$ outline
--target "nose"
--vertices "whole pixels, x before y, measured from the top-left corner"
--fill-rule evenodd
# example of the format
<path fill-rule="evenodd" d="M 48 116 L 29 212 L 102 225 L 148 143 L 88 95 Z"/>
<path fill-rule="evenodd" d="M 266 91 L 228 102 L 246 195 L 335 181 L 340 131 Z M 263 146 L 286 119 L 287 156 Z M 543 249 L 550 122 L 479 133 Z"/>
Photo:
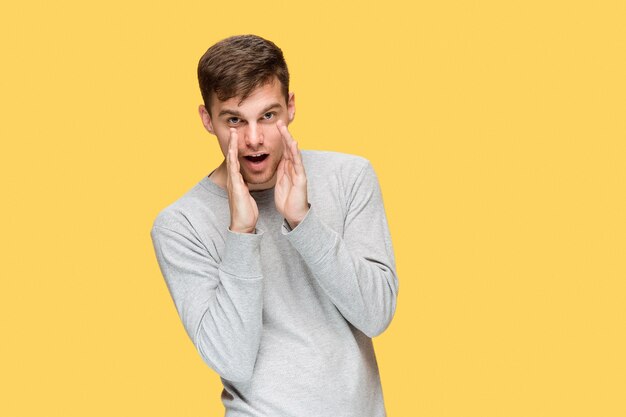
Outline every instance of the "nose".
<path fill-rule="evenodd" d="M 256 148 L 260 145 L 262 145 L 264 140 L 263 133 L 261 126 L 255 123 L 249 123 L 244 136 L 246 145 L 252 148 Z"/>

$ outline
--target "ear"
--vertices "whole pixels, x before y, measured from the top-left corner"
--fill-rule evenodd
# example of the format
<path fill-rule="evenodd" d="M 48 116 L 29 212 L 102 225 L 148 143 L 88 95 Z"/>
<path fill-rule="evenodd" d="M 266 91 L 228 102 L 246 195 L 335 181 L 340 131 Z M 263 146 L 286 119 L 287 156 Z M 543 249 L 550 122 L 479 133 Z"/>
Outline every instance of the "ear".
<path fill-rule="evenodd" d="M 202 103 L 199 107 L 199 113 L 203 124 L 206 130 L 210 133 L 214 135 L 215 135 L 214 129 L 212 123 L 211 117 L 205 106 Z"/>
<path fill-rule="evenodd" d="M 295 116 L 295 93 L 291 92 L 292 93 L 289 93 L 288 103 L 287 101 L 288 119 L 289 123 L 292 122 Z"/>

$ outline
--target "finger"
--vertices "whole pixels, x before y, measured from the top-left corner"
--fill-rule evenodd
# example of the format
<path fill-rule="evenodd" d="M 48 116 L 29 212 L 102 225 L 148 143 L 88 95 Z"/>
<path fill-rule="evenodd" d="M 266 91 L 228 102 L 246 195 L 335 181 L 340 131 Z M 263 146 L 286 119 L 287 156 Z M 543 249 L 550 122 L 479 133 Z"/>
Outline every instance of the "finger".
<path fill-rule="evenodd" d="M 282 120 L 277 121 L 277 127 L 283 139 L 284 147 L 287 159 L 292 159 L 292 155 L 290 149 L 291 143 L 294 141 L 288 130 L 286 126 Z"/>
<path fill-rule="evenodd" d="M 277 183 L 280 184 L 285 174 L 285 159 L 281 159 L 278 165 L 277 170 Z"/>
<path fill-rule="evenodd" d="M 228 146 L 227 167 L 227 177 L 229 181 L 231 189 L 238 194 L 242 192 L 242 188 L 246 185 L 240 172 L 240 166 L 238 158 L 238 134 L 235 128 L 231 128 Z"/>
<path fill-rule="evenodd" d="M 283 154 L 282 158 L 285 160 L 289 160 L 290 158 L 290 153 L 288 149 L 288 144 L 284 137 L 280 136 L 282 137 L 283 147 Z"/>
<path fill-rule="evenodd" d="M 228 145 L 228 155 L 227 159 L 228 169 L 229 174 L 233 174 L 239 173 L 238 148 L 238 135 L 236 129 L 232 128 L 230 130 L 230 135 Z"/>
<path fill-rule="evenodd" d="M 285 167 L 285 171 L 286 175 L 292 185 L 294 182 L 295 176 L 295 172 L 294 168 L 293 163 L 290 159 Z"/>
<path fill-rule="evenodd" d="M 283 180 L 287 179 L 290 183 L 289 174 L 289 160 L 283 158 L 282 163 L 282 167 L 278 167 L 280 168 L 280 173 L 281 177 L 277 177 L 277 182 L 279 178 Z"/>
<path fill-rule="evenodd" d="M 292 162 L 290 162 L 289 165 L 289 175 L 292 179 L 294 184 L 295 184 L 295 181 L 298 176 L 298 174 L 296 171 L 296 164 L 295 164 Z"/>
<path fill-rule="evenodd" d="M 288 159 L 293 162 L 293 167 L 295 171 L 298 175 L 303 175 L 305 174 L 300 151 L 297 146 L 297 142 L 295 140 L 291 135 L 287 127 L 282 120 L 277 121 L 277 126 L 283 138 L 285 149 L 285 151 L 288 155 Z"/>
<path fill-rule="evenodd" d="M 286 139 L 283 136 L 283 159 L 287 160 L 291 160 L 291 153 L 289 149 L 289 145 Z"/>
<path fill-rule="evenodd" d="M 227 188 L 230 192 L 231 186 L 231 155 L 232 133 L 232 128 L 230 131 L 225 158 L 227 174 L 226 183 L 227 181 Z"/>
<path fill-rule="evenodd" d="M 294 140 L 285 124 L 282 120 L 277 121 L 277 126 L 281 134 L 285 140 L 289 143 L 293 142 Z"/>
<path fill-rule="evenodd" d="M 294 168 L 297 175 L 304 175 L 304 168 L 302 160 L 302 158 L 300 150 L 299 150 L 297 142 L 293 141 L 291 148 L 292 158 L 294 162 Z"/>

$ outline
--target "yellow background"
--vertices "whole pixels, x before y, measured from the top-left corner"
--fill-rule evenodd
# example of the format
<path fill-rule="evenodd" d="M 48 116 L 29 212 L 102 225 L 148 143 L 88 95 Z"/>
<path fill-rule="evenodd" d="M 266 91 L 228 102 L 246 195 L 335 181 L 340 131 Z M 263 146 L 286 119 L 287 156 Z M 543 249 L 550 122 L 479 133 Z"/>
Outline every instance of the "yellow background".
<path fill-rule="evenodd" d="M 66 1 L 26 1 L 0 5 L 1 75 L 0 79 L 2 211 L 0 318 L 0 416 L 223 416 L 219 376 L 204 365 L 184 332 L 159 271 L 148 234 L 156 213 L 183 194 L 222 160 L 216 140 L 203 129 L 198 114 L 197 60 L 212 43 L 232 34 L 255 33 L 274 41 L 283 49 L 291 71 L 298 112 L 290 130 L 303 149 L 327 149 L 369 157 L 380 179 L 395 249 L 400 283 L 398 310 L 390 328 L 374 340 L 389 416 L 626 416 L 626 196 L 626 7 L 624 1 L 504 1 L 366 2 L 317 1 L 159 2 L 104 2 Z"/>

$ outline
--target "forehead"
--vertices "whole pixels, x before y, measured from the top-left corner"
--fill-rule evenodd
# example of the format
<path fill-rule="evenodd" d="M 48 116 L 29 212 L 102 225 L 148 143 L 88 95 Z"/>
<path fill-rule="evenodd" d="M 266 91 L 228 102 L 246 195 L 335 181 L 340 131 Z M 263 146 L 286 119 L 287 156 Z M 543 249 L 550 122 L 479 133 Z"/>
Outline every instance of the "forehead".
<path fill-rule="evenodd" d="M 224 101 L 220 101 L 214 94 L 211 106 L 211 112 L 216 118 L 222 113 L 229 110 L 235 113 L 239 113 L 245 115 L 255 116 L 269 107 L 275 104 L 281 107 L 286 107 L 286 102 L 282 91 L 281 84 L 278 80 L 274 79 L 273 81 L 260 86 L 253 90 L 251 94 L 242 101 L 240 96 L 233 97 Z"/>

